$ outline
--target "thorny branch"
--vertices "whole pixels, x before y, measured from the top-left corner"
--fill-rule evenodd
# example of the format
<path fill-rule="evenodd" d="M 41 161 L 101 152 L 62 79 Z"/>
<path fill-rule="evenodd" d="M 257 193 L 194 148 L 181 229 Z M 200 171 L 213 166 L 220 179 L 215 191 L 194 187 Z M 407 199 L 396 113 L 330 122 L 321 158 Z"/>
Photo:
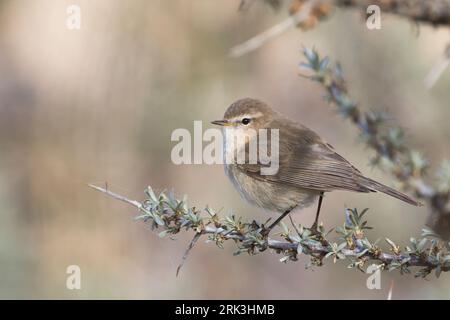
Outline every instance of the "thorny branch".
<path fill-rule="evenodd" d="M 327 93 L 326 98 L 331 104 L 336 106 L 340 114 L 358 127 L 360 131 L 360 136 L 364 143 L 375 151 L 375 156 L 372 160 L 372 164 L 377 165 L 394 176 L 399 183 L 399 187 L 406 191 L 414 192 L 416 196 L 428 203 L 431 209 L 431 213 L 427 223 L 437 234 L 446 239 L 450 238 L 450 164 L 447 160 L 443 162 L 437 173 L 437 182 L 435 186 L 425 182 L 425 173 L 429 166 L 429 162 L 420 151 L 409 149 L 405 144 L 404 131 L 398 127 L 392 127 L 386 130 L 383 125 L 387 117 L 385 113 L 373 112 L 365 112 L 360 110 L 356 102 L 352 100 L 348 93 L 340 65 L 331 66 L 328 57 L 321 59 L 316 51 L 305 49 L 306 62 L 300 66 L 314 73 L 306 77 L 320 83 L 325 89 Z"/>
<path fill-rule="evenodd" d="M 349 261 L 348 267 L 358 269 L 364 272 L 364 267 L 370 262 L 375 262 L 381 270 L 398 270 L 402 273 L 410 273 L 412 267 L 420 267 L 415 276 L 424 277 L 434 271 L 437 277 L 443 272 L 450 271 L 450 242 L 442 239 L 450 232 L 449 222 L 450 176 L 450 164 L 445 162 L 439 172 L 439 178 L 436 187 L 424 182 L 423 176 L 428 163 L 421 154 L 405 146 L 402 131 L 395 127 L 385 132 L 381 129 L 385 118 L 383 114 L 371 112 L 362 112 L 349 96 L 345 84 L 341 67 L 337 65 L 332 67 L 328 58 L 320 58 L 316 51 L 305 49 L 304 53 L 307 61 L 300 65 L 313 73 L 307 77 L 319 83 L 326 89 L 328 101 L 336 106 L 341 114 L 352 121 L 360 130 L 362 140 L 377 152 L 372 162 L 391 172 L 402 185 L 403 189 L 415 192 L 417 196 L 428 202 L 434 216 L 433 231 L 424 228 L 420 239 L 411 238 L 409 245 L 402 249 L 390 239 L 386 238 L 390 253 L 378 246 L 378 241 L 371 242 L 366 236 L 366 230 L 371 229 L 363 218 L 367 210 L 345 209 L 345 224 L 334 229 L 334 234 L 338 236 L 335 240 L 328 238 L 332 230 L 326 232 L 321 224 L 316 232 L 299 225 L 294 227 L 294 232 L 281 222 L 282 231 L 279 235 L 280 241 L 267 236 L 265 224 L 256 222 L 245 222 L 233 215 L 222 218 L 212 209 L 207 207 L 201 211 L 187 205 L 186 198 L 179 200 L 172 194 L 161 193 L 157 196 L 149 186 L 146 191 L 147 198 L 143 202 L 135 201 L 101 187 L 91 185 L 89 186 L 111 197 L 136 207 L 142 213 L 135 218 L 150 223 L 153 229 L 161 228 L 160 237 L 175 235 L 184 229 L 194 231 L 195 235 L 178 268 L 178 272 L 189 252 L 200 237 L 205 236 L 221 249 L 225 241 L 232 240 L 238 245 L 235 254 L 247 253 L 252 255 L 272 249 L 277 253 L 282 255 L 281 262 L 296 261 L 301 254 L 309 256 L 310 260 L 307 266 L 321 266 L 326 259 Z"/>
<path fill-rule="evenodd" d="M 160 237 L 177 234 L 183 229 L 195 231 L 195 237 L 187 252 L 191 249 L 200 236 L 208 236 L 208 242 L 214 242 L 221 249 L 225 241 L 232 240 L 237 244 L 238 249 L 235 254 L 247 253 L 252 255 L 272 249 L 277 253 L 282 255 L 280 262 L 297 261 L 300 254 L 308 255 L 312 258 L 307 267 L 322 265 L 324 259 L 331 258 L 335 262 L 339 260 L 350 260 L 349 268 L 356 268 L 364 272 L 364 267 L 368 262 L 373 261 L 377 263 L 380 269 L 389 271 L 397 269 L 402 273 L 410 273 L 410 267 L 421 267 L 416 276 L 425 277 L 435 269 L 436 277 L 443 271 L 450 271 L 450 254 L 448 250 L 448 243 L 438 240 L 433 233 L 427 230 L 423 230 L 423 238 L 417 240 L 411 237 L 411 244 L 402 251 L 392 240 L 386 239 L 392 253 L 383 252 L 381 248 L 377 245 L 378 241 L 371 243 L 365 236 L 365 230 L 371 229 L 362 218 L 367 209 L 360 213 L 355 209 L 346 209 L 346 222 L 335 230 L 339 237 L 338 242 L 334 242 L 328 239 L 328 233 L 320 225 L 318 233 L 313 233 L 310 229 L 299 226 L 296 232 L 292 232 L 282 223 L 281 240 L 268 238 L 265 232 L 265 226 L 254 221 L 250 223 L 232 215 L 222 218 L 213 210 L 207 207 L 203 210 L 198 210 L 193 207 L 188 207 L 186 199 L 180 200 L 163 192 L 157 196 L 149 186 L 146 191 L 147 199 L 142 202 L 128 199 L 123 196 L 101 187 L 91 185 L 89 186 L 115 199 L 123 201 L 136 207 L 141 213 L 136 219 L 150 223 L 153 229 L 161 228 Z M 180 268 L 182 263 L 177 270 L 177 275 Z"/>

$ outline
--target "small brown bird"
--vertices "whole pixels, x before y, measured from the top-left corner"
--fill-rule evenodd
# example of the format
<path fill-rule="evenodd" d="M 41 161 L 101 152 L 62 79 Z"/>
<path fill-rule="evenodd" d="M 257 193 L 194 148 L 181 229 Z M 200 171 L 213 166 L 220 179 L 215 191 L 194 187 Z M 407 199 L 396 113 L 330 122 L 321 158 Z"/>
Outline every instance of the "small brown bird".
<path fill-rule="evenodd" d="M 322 139 L 318 134 L 304 126 L 284 117 L 270 108 L 266 103 L 255 99 L 245 98 L 233 103 L 226 111 L 222 120 L 218 120 L 211 122 L 233 131 L 238 136 L 243 134 L 247 136 L 244 144 L 233 143 L 233 153 L 242 151 L 248 156 L 250 140 L 257 138 L 252 132 L 259 132 L 259 129 L 278 129 L 279 135 L 278 148 L 278 171 L 274 174 L 262 174 L 262 169 L 267 166 L 259 161 L 255 163 L 225 162 L 225 172 L 244 199 L 252 204 L 268 210 L 281 213 L 280 217 L 268 227 L 269 231 L 295 208 L 304 208 L 312 205 L 318 196 L 319 200 L 315 221 L 312 228 L 317 227 L 320 210 L 324 193 L 335 190 L 344 190 L 358 192 L 381 192 L 416 206 L 421 205 L 417 201 L 402 193 L 366 177 L 344 158 L 334 151 L 333 147 Z M 229 143 L 225 134 L 225 147 Z"/>

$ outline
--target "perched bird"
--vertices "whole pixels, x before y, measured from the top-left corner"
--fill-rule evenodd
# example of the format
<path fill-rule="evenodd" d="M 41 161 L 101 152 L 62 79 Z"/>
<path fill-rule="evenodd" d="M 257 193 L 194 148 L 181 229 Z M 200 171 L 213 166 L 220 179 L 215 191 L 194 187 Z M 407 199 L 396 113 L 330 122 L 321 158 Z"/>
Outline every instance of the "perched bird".
<path fill-rule="evenodd" d="M 262 129 L 278 129 L 278 171 L 273 174 L 262 174 L 262 170 L 268 164 L 262 164 L 259 160 L 255 163 L 232 161 L 225 162 L 225 172 L 243 198 L 252 204 L 267 210 L 278 212 L 282 214 L 268 227 L 269 231 L 295 208 L 305 208 L 311 205 L 319 198 L 315 221 L 312 228 L 316 229 L 324 193 L 335 190 L 343 190 L 366 193 L 371 192 L 381 192 L 401 200 L 417 207 L 420 203 L 408 196 L 387 186 L 366 177 L 348 161 L 334 151 L 333 147 L 321 138 L 318 134 L 306 127 L 283 116 L 261 101 L 249 98 L 243 98 L 230 105 L 221 120 L 212 121 L 213 124 L 222 126 L 227 130 L 231 130 L 236 136 L 243 135 L 247 136 L 245 143 L 230 143 L 226 138 L 230 135 L 225 134 L 225 148 L 233 147 L 232 153 L 243 152 L 248 156 L 250 141 L 258 137 L 254 134 Z"/>

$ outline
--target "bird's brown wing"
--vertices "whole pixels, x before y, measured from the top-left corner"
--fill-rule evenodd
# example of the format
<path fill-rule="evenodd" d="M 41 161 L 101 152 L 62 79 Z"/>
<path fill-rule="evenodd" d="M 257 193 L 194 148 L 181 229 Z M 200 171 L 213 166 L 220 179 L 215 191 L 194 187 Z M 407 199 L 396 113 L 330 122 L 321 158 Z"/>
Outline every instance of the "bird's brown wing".
<path fill-rule="evenodd" d="M 363 192 L 368 192 L 373 191 L 359 182 L 362 177 L 360 172 L 346 160 L 334 151 L 331 146 L 322 140 L 316 133 L 309 129 L 291 122 L 280 124 L 275 122 L 271 124 L 271 128 L 279 128 L 280 132 L 279 145 L 280 162 L 278 172 L 273 175 L 261 175 L 261 164 L 243 164 L 237 165 L 237 168 L 251 177 L 269 182 L 287 184 L 301 188 L 321 191 L 344 190 Z"/>
<path fill-rule="evenodd" d="M 262 165 L 258 164 L 252 165 L 237 165 L 238 169 L 253 178 L 272 183 L 278 183 L 305 189 L 321 191 L 344 190 L 360 192 L 381 192 L 410 204 L 417 206 L 422 205 L 418 201 L 392 188 L 366 177 L 346 160 L 334 151 L 332 147 L 321 139 L 318 135 L 311 130 L 284 119 L 283 124 L 273 122 L 271 128 L 279 128 L 280 135 L 279 148 L 280 160 L 279 169 L 277 173 L 273 175 L 262 175 L 261 172 Z"/>
<path fill-rule="evenodd" d="M 360 184 L 361 173 L 345 159 L 334 151 L 325 143 L 318 141 L 308 146 L 306 150 L 293 147 L 290 153 L 290 158 L 280 163 L 280 167 L 278 173 L 268 179 L 275 182 L 278 181 L 291 184 L 299 187 L 321 191 L 344 190 L 363 192 L 370 192 L 371 190 Z"/>

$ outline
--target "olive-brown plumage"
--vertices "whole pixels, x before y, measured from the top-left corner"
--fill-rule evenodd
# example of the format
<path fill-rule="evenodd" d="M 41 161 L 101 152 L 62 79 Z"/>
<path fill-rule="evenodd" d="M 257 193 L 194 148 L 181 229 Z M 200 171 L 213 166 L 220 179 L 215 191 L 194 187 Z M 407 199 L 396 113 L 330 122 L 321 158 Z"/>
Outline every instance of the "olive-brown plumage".
<path fill-rule="evenodd" d="M 265 103 L 255 99 L 246 98 L 234 102 L 225 112 L 224 119 L 212 122 L 228 128 L 237 129 L 245 133 L 246 130 L 273 129 L 279 129 L 279 168 L 276 174 L 270 175 L 261 174 L 262 164 L 247 164 L 229 163 L 225 165 L 225 171 L 241 195 L 252 204 L 259 206 L 268 210 L 286 213 L 296 207 L 306 207 L 312 204 L 317 197 L 334 190 L 344 190 L 358 192 L 381 192 L 413 205 L 420 205 L 417 201 L 402 193 L 362 175 L 362 173 L 341 156 L 315 132 L 300 124 L 284 117 L 272 109 Z"/>

